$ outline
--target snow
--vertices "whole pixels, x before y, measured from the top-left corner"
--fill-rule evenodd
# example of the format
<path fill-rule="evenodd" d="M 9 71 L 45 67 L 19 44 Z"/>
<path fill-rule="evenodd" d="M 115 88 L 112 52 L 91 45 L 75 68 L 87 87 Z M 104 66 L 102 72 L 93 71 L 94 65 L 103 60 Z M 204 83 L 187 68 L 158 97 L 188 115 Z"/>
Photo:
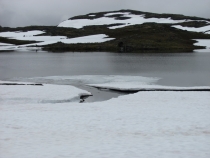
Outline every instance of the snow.
<path fill-rule="evenodd" d="M 123 15 L 127 15 L 131 13 L 129 12 L 116 12 L 112 13 L 107 13 L 103 15 L 105 16 L 109 16 L 122 14 Z"/>
<path fill-rule="evenodd" d="M 206 90 L 210 90 L 210 86 L 205 86 L 189 87 L 177 87 L 169 86 L 153 85 L 145 85 L 138 82 L 134 82 L 130 83 L 126 82 L 109 82 L 111 83 L 95 84 L 89 84 L 89 86 L 91 86 L 101 88 L 110 89 L 126 91 L 131 91 L 152 90 L 196 90 L 201 89 Z"/>
<path fill-rule="evenodd" d="M 0 41 L 0 47 L 3 46 L 12 46 L 14 44 L 2 43 Z"/>
<path fill-rule="evenodd" d="M 193 27 L 184 27 L 180 25 L 174 25 L 173 27 L 177 28 L 178 29 L 190 31 L 197 32 L 202 32 L 208 34 L 210 34 L 210 25 L 202 27 L 197 28 Z"/>
<path fill-rule="evenodd" d="M 206 86 L 188 87 L 181 87 L 169 86 L 157 85 L 157 81 L 161 80 L 160 79 L 160 78 L 151 77 L 133 76 L 110 75 L 109 75 L 82 75 L 78 76 L 58 76 L 38 77 L 30 78 L 26 79 L 21 79 L 25 80 L 32 82 L 45 83 L 51 82 L 49 83 L 59 83 L 78 84 L 83 84 L 94 87 L 105 89 L 110 89 L 126 91 L 150 90 L 199 90 L 197 89 L 209 90 L 210 86 Z M 21 80 L 17 78 L 15 79 L 17 80 Z"/>
<path fill-rule="evenodd" d="M 209 52 L 210 54 L 210 39 L 193 39 L 197 41 L 198 42 L 193 45 L 200 46 L 204 46 L 207 48 L 205 49 L 200 49 L 193 51 L 196 52 Z"/>
<path fill-rule="evenodd" d="M 0 124 L 1 128 L 0 133 L 0 158 L 24 157 L 31 158 L 48 158 L 55 157 L 88 158 L 86 157 L 96 158 L 100 157 L 107 158 L 113 157 L 122 158 L 132 157 L 133 158 L 145 157 L 166 158 L 170 157 L 174 158 L 178 157 L 191 158 L 197 157 L 202 158 L 210 157 L 210 140 L 209 136 L 210 132 L 210 117 L 209 113 L 210 109 L 210 92 L 140 92 L 123 96 L 103 102 L 79 104 L 80 103 L 59 103 L 55 104 L 49 103 L 43 103 L 35 104 L 29 103 L 25 104 L 21 103 L 12 103 L 0 104 Z M 61 91 L 66 91 L 65 86 L 58 85 L 58 91 L 51 91 L 48 86 L 43 92 L 50 94 L 45 94 L 40 91 L 45 97 L 64 99 L 63 95 L 67 95 Z M 17 88 L 8 86 L 0 90 L 8 97 L 26 94 L 27 91 L 31 95 L 30 89 L 21 90 L 21 94 L 19 90 L 23 88 Z"/>
<path fill-rule="evenodd" d="M 19 32 L 21 31 L 16 32 L 18 31 L 14 32 L 0 32 L 0 36 L 2 37 L 11 38 L 18 38 L 23 39 L 21 37 L 25 36 L 25 37 L 30 39 L 30 37 L 38 35 L 45 33 L 45 32 L 37 30 L 32 30 L 34 31 Z"/>
<path fill-rule="evenodd" d="M 80 96 L 83 95 L 90 95 L 90 93 L 72 86 L 68 86 L 48 85 L 39 86 L 35 85 L 0 85 L 0 103 L 1 105 L 8 104 L 19 104 L 40 103 L 52 103 L 73 102 L 79 102 L 80 100 Z M 3 83 L 5 82 L 0 82 Z"/>
<path fill-rule="evenodd" d="M 14 47 L 8 46 L 0 46 L 0 50 L 19 50 L 28 49 L 27 46 L 40 46 L 57 43 L 57 42 L 61 42 L 67 44 L 86 43 L 100 43 L 104 42 L 115 39 L 113 38 L 108 38 L 108 36 L 104 34 L 100 34 L 85 36 L 73 38 L 68 38 L 65 36 L 34 36 L 36 35 L 45 33 L 42 31 L 29 31 L 27 32 L 4 32 L 0 33 L 0 36 L 14 39 L 18 40 L 35 41 L 40 43 L 27 44 L 18 46 L 12 46 Z"/>
<path fill-rule="evenodd" d="M 61 81 L 64 83 L 77 83 L 89 85 L 90 84 L 106 84 L 118 83 L 118 84 L 122 83 L 122 85 L 125 84 L 129 84 L 134 86 L 139 85 L 150 85 L 155 83 L 161 78 L 150 77 L 134 76 L 130 76 L 112 75 L 81 75 L 77 76 L 55 76 L 41 77 L 37 77 L 25 79 L 22 79 L 32 82 L 38 82 L 40 83 L 50 81 L 50 83 L 56 82 L 57 81 Z M 17 78 L 16 78 L 18 80 L 22 80 Z"/>
<path fill-rule="evenodd" d="M 105 25 L 116 24 L 120 24 L 122 25 L 109 27 L 110 29 L 114 29 L 123 27 L 137 24 L 141 24 L 149 22 L 162 23 L 178 23 L 188 21 L 190 20 L 173 20 L 170 18 L 145 18 L 144 15 L 137 15 L 126 13 L 116 12 L 114 13 L 109 13 L 105 14 L 105 17 L 98 18 L 96 19 L 81 19 L 67 20 L 59 24 L 58 27 L 67 27 L 78 28 L 83 28 L 84 26 L 97 25 Z M 122 14 L 122 17 L 127 17 L 130 19 L 121 20 L 117 20 L 113 17 L 106 17 L 107 16 L 114 15 L 117 14 Z"/>

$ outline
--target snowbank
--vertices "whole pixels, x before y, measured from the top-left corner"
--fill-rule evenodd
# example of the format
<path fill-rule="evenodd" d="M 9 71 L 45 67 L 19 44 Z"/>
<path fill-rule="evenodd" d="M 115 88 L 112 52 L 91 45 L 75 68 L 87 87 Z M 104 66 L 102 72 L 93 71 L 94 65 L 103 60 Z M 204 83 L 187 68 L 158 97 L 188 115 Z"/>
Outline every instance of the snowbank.
<path fill-rule="evenodd" d="M 2 37 L 11 38 L 20 38 L 21 39 L 23 37 L 31 39 L 30 38 L 30 37 L 38 35 L 45 33 L 45 32 L 37 30 L 32 30 L 34 31 L 19 32 L 21 31 L 11 32 L 0 32 L 0 36 Z"/>
<path fill-rule="evenodd" d="M 140 92 L 135 94 L 124 96 L 104 102 L 80 104 L 76 103 L 52 104 L 0 104 L 0 123 L 1 127 L 0 134 L 0 152 L 2 158 L 20 157 L 35 158 L 67 157 L 76 158 L 85 158 L 89 157 L 94 158 L 102 157 L 107 158 L 113 157 L 122 158 L 132 157 L 133 158 L 145 157 L 166 158 L 170 157 L 174 158 L 178 157 L 193 158 L 197 157 L 202 158 L 210 157 L 209 145 L 210 123 L 210 117 L 209 113 L 210 109 L 210 93 L 206 92 Z M 58 93 L 53 96 L 57 97 Z"/>
<path fill-rule="evenodd" d="M 35 85 L 0 85 L 0 104 L 19 104 L 40 103 L 52 103 L 73 102 L 79 102 L 80 100 L 80 96 L 85 95 L 90 95 L 90 93 L 72 86 L 50 85 L 45 85 L 41 86 Z M 3 83 L 14 83 L 12 82 L 0 82 Z M 23 83 L 26 84 L 28 83 Z"/>
<path fill-rule="evenodd" d="M 129 91 L 144 91 L 159 90 L 166 91 L 170 90 L 173 91 L 195 90 L 209 90 L 210 92 L 210 85 L 209 87 L 207 86 L 189 87 L 176 87 L 170 86 L 152 85 L 145 85 L 138 82 L 134 83 L 122 82 L 109 82 L 111 83 L 97 84 L 89 84 L 89 86 L 100 88 L 110 89 L 112 90 Z"/>

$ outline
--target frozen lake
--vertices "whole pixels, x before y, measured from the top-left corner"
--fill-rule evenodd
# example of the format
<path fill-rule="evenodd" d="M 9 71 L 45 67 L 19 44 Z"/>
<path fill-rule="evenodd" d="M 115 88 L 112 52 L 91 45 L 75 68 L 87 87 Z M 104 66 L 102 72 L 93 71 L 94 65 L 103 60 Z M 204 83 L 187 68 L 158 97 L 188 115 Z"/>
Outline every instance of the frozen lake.
<path fill-rule="evenodd" d="M 1 128 L 0 133 L 0 156 L 5 158 L 16 157 L 42 158 L 61 157 L 83 158 L 88 157 L 95 158 L 102 157 L 106 158 L 115 157 L 119 158 L 132 157 L 155 157 L 159 158 L 168 157 L 174 158 L 179 157 L 195 158 L 193 157 L 205 158 L 210 157 L 209 144 L 210 122 L 209 124 L 210 117 L 209 113 L 210 109 L 209 103 L 210 97 L 209 92 L 202 92 L 198 91 L 188 92 L 157 91 L 153 92 L 139 92 L 132 94 L 117 97 L 118 94 L 109 92 L 108 90 L 100 91 L 95 88 L 84 88 L 85 84 L 89 84 L 93 83 L 102 87 L 107 86 L 122 88 L 128 87 L 133 88 L 148 86 L 156 87 L 161 85 L 155 84 L 185 86 L 209 86 L 210 67 L 210 53 L 155 54 L 97 53 L 63 53 L 29 52 L 15 52 L 11 53 L 0 53 L 0 80 L 17 80 L 22 81 L 52 83 L 41 86 L 19 85 L 1 85 L 0 92 L 0 124 Z M 90 91 L 95 97 L 83 104 L 79 103 L 81 94 L 89 94 Z M 75 84 L 78 88 L 74 87 L 68 84 Z M 7 81 L 0 81 L 1 84 Z M 163 87 L 170 88 L 169 86 L 161 86 Z"/>
<path fill-rule="evenodd" d="M 58 76 L 93 75 L 117 75 L 155 77 L 161 78 L 158 82 L 158 84 L 174 86 L 210 86 L 210 53 L 121 53 L 99 52 L 90 53 L 88 52 L 75 53 L 71 52 L 63 53 L 55 53 L 26 51 L 24 52 L 10 52 L 0 53 L 0 80 L 9 80 L 17 77 L 21 77 L 25 78 L 32 77 Z"/>

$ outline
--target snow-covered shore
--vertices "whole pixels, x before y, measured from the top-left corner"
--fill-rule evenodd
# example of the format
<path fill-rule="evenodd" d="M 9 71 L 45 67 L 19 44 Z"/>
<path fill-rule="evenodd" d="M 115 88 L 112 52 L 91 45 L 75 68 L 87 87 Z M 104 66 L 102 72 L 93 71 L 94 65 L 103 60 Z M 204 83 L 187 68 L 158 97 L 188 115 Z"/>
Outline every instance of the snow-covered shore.
<path fill-rule="evenodd" d="M 122 158 L 133 157 L 131 158 L 148 157 L 164 158 L 174 157 L 196 158 L 194 157 L 205 158 L 210 157 L 210 141 L 209 137 L 210 131 L 210 117 L 209 113 L 210 109 L 210 92 L 140 92 L 123 96 L 103 102 L 89 103 L 82 104 L 74 102 L 66 103 L 38 102 L 34 103 L 31 99 L 26 102 L 8 102 L 8 99 L 17 96 L 23 99 L 29 97 L 45 97 L 49 100 L 69 98 L 73 94 L 77 95 L 83 91 L 69 86 L 57 85 L 39 86 L 42 90 L 38 92 L 36 89 L 38 86 L 11 86 L 0 85 L 0 127 L 0 158 L 7 158 L 19 157 L 24 158 L 35 158 L 68 157 L 77 158 L 75 157 L 85 158 L 89 157 L 96 158 L 101 157 L 108 158 L 113 157 Z M 142 78 L 142 81 L 146 84 L 146 78 Z M 54 92 L 51 86 L 56 86 Z M 112 77 L 116 81 L 121 79 Z M 90 80 L 89 76 L 86 81 Z M 148 83 L 155 79 L 151 79 Z M 103 81 L 108 81 L 109 78 Z"/>

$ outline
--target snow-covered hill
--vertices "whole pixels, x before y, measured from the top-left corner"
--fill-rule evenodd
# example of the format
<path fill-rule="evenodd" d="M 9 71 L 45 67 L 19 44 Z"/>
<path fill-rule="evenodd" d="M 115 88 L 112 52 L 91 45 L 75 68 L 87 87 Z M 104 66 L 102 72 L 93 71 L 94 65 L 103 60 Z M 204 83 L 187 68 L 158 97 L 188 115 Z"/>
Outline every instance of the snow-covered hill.
<path fill-rule="evenodd" d="M 60 27 L 68 27 L 75 28 L 79 29 L 85 27 L 83 26 L 102 25 L 106 25 L 110 29 L 114 29 L 121 28 L 127 26 L 146 23 L 152 23 L 171 24 L 176 24 L 173 26 L 179 29 L 198 32 L 202 32 L 210 34 L 210 20 L 201 18 L 194 17 L 190 17 L 170 14 L 155 14 L 149 15 L 151 14 L 150 12 L 148 17 L 148 13 L 144 13 L 144 12 L 121 10 L 123 11 L 118 11 L 99 13 L 93 13 L 85 15 L 74 17 L 62 22 L 57 26 Z M 178 24 L 182 23 L 186 23 L 187 22 L 202 22 L 206 23 L 206 26 L 202 27 L 196 27 L 198 28 L 192 27 L 183 27 Z"/>
<path fill-rule="evenodd" d="M 126 45 L 134 50 L 163 50 L 184 49 L 188 50 L 201 49 L 203 48 L 198 46 L 205 46 L 208 50 L 210 46 L 210 19 L 196 17 L 192 17 L 176 14 L 158 14 L 138 11 L 130 10 L 121 10 L 119 11 L 92 13 L 85 15 L 76 16 L 62 22 L 57 26 L 48 26 L 44 27 L 40 26 L 33 26 L 21 28 L 0 28 L 0 50 L 18 50 L 31 49 L 32 46 L 37 46 L 33 49 L 37 50 L 41 46 L 46 48 L 51 51 L 54 49 L 52 45 L 53 45 L 58 49 L 63 51 L 64 46 L 59 44 L 66 44 L 65 50 L 72 51 L 91 50 L 98 50 L 98 48 L 102 48 L 104 50 L 118 51 L 117 45 L 121 42 L 126 42 Z M 199 39 L 205 39 L 205 43 L 200 44 Z M 78 45 L 74 48 L 72 47 L 73 43 Z M 196 44 L 193 40 L 198 40 Z M 90 44 L 96 44 L 93 46 Z M 187 31 L 180 31 L 185 30 Z"/>

